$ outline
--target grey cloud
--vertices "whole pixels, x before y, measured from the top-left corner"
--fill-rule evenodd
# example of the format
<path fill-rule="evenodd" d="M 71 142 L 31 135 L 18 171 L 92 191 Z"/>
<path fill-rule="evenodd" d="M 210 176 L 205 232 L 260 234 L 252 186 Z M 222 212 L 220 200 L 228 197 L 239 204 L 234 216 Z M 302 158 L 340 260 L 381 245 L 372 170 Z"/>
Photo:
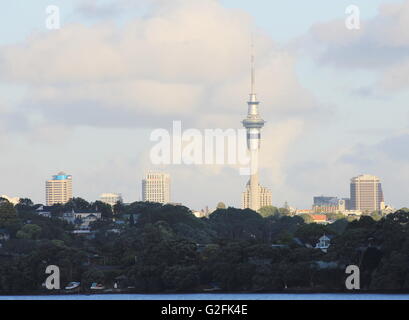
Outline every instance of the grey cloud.
<path fill-rule="evenodd" d="M 384 159 L 396 162 L 397 161 L 407 163 L 409 158 L 409 148 L 407 147 L 409 144 L 409 134 L 401 134 L 387 137 L 378 143 L 372 145 L 360 144 L 353 147 L 345 154 L 338 159 L 339 163 L 343 163 L 352 164 L 362 169 L 374 166 Z"/>
<path fill-rule="evenodd" d="M 317 63 L 342 69 L 351 70 L 359 69 L 376 71 L 379 75 L 378 81 L 373 86 L 379 91 L 389 92 L 403 89 L 408 87 L 409 69 L 408 65 L 409 57 L 409 0 L 398 3 L 388 4 L 380 6 L 378 14 L 372 19 L 361 21 L 361 30 L 347 30 L 344 19 L 339 19 L 314 25 L 305 36 L 296 41 L 294 47 L 313 56 Z"/>
<path fill-rule="evenodd" d="M 26 132 L 30 129 L 30 125 L 28 120 L 26 116 L 17 112 L 3 112 L 5 113 L 0 113 L 0 131 L 4 133 L 17 133 Z"/>

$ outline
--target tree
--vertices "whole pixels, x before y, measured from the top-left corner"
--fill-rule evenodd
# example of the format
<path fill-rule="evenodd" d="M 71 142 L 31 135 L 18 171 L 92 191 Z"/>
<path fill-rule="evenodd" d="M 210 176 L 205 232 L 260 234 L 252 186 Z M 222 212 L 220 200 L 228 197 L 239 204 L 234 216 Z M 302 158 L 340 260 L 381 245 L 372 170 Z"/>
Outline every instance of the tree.
<path fill-rule="evenodd" d="M 100 201 L 95 201 L 91 206 L 92 210 L 94 210 L 98 212 L 101 212 L 102 219 L 107 220 L 111 220 L 113 216 L 113 213 L 112 208 L 110 205 Z"/>
<path fill-rule="evenodd" d="M 310 215 L 306 214 L 302 214 L 298 216 L 301 217 L 304 221 L 304 222 L 308 224 L 309 223 L 313 223 L 314 221 L 312 217 Z"/>
<path fill-rule="evenodd" d="M 295 236 L 299 238 L 303 241 L 308 243 L 312 245 L 315 245 L 319 238 L 325 234 L 328 234 L 332 232 L 325 226 L 320 224 L 312 223 L 308 223 L 310 224 L 305 224 L 299 228 L 295 234 Z"/>
<path fill-rule="evenodd" d="M 373 220 L 377 221 L 381 220 L 383 216 L 381 211 L 375 211 L 371 213 L 370 216 Z"/>
<path fill-rule="evenodd" d="M 9 202 L 6 198 L 0 197 L 0 203 L 5 203 Z"/>
<path fill-rule="evenodd" d="M 124 214 L 125 208 L 125 207 L 122 201 L 117 201 L 115 205 L 113 207 L 113 214 L 118 215 L 122 214 L 123 212 Z"/>
<path fill-rule="evenodd" d="M 280 216 L 280 212 L 279 212 L 278 208 L 277 208 L 273 206 L 266 206 L 261 208 L 260 207 L 259 214 L 263 217 L 276 216 Z"/>
<path fill-rule="evenodd" d="M 179 291 L 186 291 L 194 289 L 199 285 L 200 281 L 198 267 L 194 266 L 177 265 L 175 266 L 171 266 L 166 268 L 162 276 L 163 282 L 164 282 L 164 286 L 168 289 Z"/>
<path fill-rule="evenodd" d="M 402 224 L 405 223 L 409 222 L 409 209 L 407 208 L 402 208 L 394 213 L 387 216 L 386 218 L 387 220 L 397 222 Z"/>
<path fill-rule="evenodd" d="M 280 214 L 280 215 L 285 216 L 290 216 L 291 214 L 290 210 L 287 208 L 279 208 L 278 210 Z"/>
<path fill-rule="evenodd" d="M 129 220 L 129 224 L 130 226 L 134 226 L 135 225 L 134 214 L 130 214 Z"/>
<path fill-rule="evenodd" d="M 342 234 L 345 230 L 348 225 L 348 221 L 344 218 L 344 219 L 337 220 L 333 223 L 331 223 L 328 227 L 328 228 L 337 234 Z"/>
<path fill-rule="evenodd" d="M 408 261 L 408 255 L 404 253 L 393 251 L 389 257 L 385 257 L 382 259 L 381 266 L 377 270 L 374 275 L 371 284 L 371 289 L 380 290 L 399 290 L 403 288 L 409 284 L 405 281 L 409 274 Z"/>
<path fill-rule="evenodd" d="M 69 201 L 64 205 L 64 209 L 67 211 L 71 211 L 72 210 L 76 211 L 87 210 L 91 209 L 91 207 L 90 203 L 83 199 L 78 197 L 79 198 L 74 198 Z"/>
<path fill-rule="evenodd" d="M 327 213 L 327 219 L 329 220 L 333 220 L 337 221 L 338 220 L 345 219 L 345 215 L 339 212 L 335 212 L 337 213 Z"/>
<path fill-rule="evenodd" d="M 92 283 L 103 283 L 104 281 L 104 276 L 103 272 L 97 269 L 89 269 L 89 270 L 85 272 L 82 276 L 82 285 L 86 287 L 87 288 L 89 288 Z"/>
<path fill-rule="evenodd" d="M 19 204 L 18 202 L 15 207 L 18 213 L 29 213 L 34 211 L 34 205 L 31 199 L 25 198 L 23 198 L 19 200 Z"/>
<path fill-rule="evenodd" d="M 15 229 L 20 222 L 15 209 L 13 205 L 9 202 L 3 202 L 0 202 L 0 228 L 8 228 Z"/>
<path fill-rule="evenodd" d="M 17 232 L 16 237 L 22 239 L 31 239 L 33 240 L 38 239 L 41 233 L 42 229 L 41 227 L 35 224 L 26 224 Z"/>

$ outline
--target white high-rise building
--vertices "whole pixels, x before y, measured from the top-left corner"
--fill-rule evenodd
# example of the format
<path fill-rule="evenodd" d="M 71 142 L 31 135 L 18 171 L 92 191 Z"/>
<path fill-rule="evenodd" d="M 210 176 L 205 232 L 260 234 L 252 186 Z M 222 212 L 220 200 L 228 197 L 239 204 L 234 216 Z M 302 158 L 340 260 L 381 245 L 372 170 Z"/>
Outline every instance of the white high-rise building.
<path fill-rule="evenodd" d="M 100 201 L 107 204 L 111 205 L 113 207 L 119 200 L 119 202 L 123 202 L 122 196 L 121 194 L 113 193 L 105 193 L 100 195 Z"/>
<path fill-rule="evenodd" d="M 260 117 L 258 109 L 259 103 L 256 96 L 255 89 L 255 77 L 254 56 L 252 53 L 251 84 L 251 90 L 250 99 L 248 103 L 248 111 L 247 118 L 242 121 L 243 125 L 247 130 L 247 147 L 250 153 L 250 179 L 247 185 L 246 190 L 242 195 L 242 204 L 243 208 L 249 208 L 257 212 L 261 207 L 273 204 L 271 201 L 272 198 L 271 193 L 268 189 L 263 187 L 259 184 L 258 167 L 258 162 L 261 137 L 261 130 L 266 122 Z"/>
<path fill-rule="evenodd" d="M 155 173 L 151 172 L 146 175 L 142 182 L 142 200 L 146 202 L 153 202 L 165 204 L 170 202 L 170 175 L 163 173 Z"/>
<path fill-rule="evenodd" d="M 53 176 L 51 180 L 46 181 L 46 205 L 51 206 L 57 204 L 64 204 L 73 198 L 72 183 L 72 176 L 68 175 L 63 172 L 61 172 Z"/>

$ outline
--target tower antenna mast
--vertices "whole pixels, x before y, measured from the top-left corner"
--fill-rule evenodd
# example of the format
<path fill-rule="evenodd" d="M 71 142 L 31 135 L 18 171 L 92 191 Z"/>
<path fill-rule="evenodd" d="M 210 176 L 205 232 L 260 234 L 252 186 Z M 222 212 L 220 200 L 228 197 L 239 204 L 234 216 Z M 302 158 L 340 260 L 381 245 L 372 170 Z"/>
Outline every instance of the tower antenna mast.
<path fill-rule="evenodd" d="M 254 38 L 252 34 L 251 39 L 251 94 L 255 94 L 255 61 L 254 44 Z"/>

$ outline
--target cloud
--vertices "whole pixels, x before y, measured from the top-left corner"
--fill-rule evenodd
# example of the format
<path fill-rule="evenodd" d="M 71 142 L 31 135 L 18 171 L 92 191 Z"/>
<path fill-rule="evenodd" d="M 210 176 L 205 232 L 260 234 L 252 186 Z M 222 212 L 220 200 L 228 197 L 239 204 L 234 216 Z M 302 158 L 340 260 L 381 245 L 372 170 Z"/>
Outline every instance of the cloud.
<path fill-rule="evenodd" d="M 344 19 L 339 19 L 313 25 L 306 36 L 299 40 L 297 46 L 306 48 L 309 53 L 322 65 L 330 65 L 342 69 L 351 70 L 355 69 L 372 70 L 378 73 L 379 77 L 375 87 L 377 91 L 391 92 L 408 88 L 409 83 L 409 0 L 397 3 L 380 5 L 377 16 L 361 22 L 361 30 L 347 30 Z"/>
<path fill-rule="evenodd" d="M 30 134 L 26 135 L 26 142 L 33 151 L 40 141 L 53 146 L 40 146 L 48 168 L 60 167 L 75 176 L 75 194 L 86 197 L 96 197 L 104 191 L 123 192 L 129 201 L 137 200 L 138 190 L 136 186 L 146 169 L 153 169 L 147 156 L 146 143 L 138 132 L 127 129 L 141 129 L 169 128 L 174 120 L 182 120 L 183 128 L 240 128 L 247 111 L 246 103 L 250 86 L 250 42 L 253 34 L 256 51 L 257 94 L 261 102 L 260 114 L 268 122 L 263 130 L 262 157 L 263 185 L 280 190 L 286 182 L 287 176 L 284 172 L 291 144 L 310 126 L 317 122 L 324 123 L 332 109 L 322 105 L 299 81 L 297 73 L 297 57 L 255 27 L 252 17 L 243 11 L 225 8 L 217 0 L 149 0 L 150 11 L 142 16 L 139 12 L 119 24 L 117 19 L 121 6 L 112 11 L 113 1 L 84 1 L 77 11 L 83 17 L 92 18 L 84 23 L 65 23 L 60 30 L 33 34 L 20 43 L 0 46 L 0 83 L 24 87 L 26 95 L 11 107 L 13 112 L 29 118 Z M 175 199 L 193 206 L 203 206 L 207 203 L 222 201 L 238 206 L 247 178 L 240 176 L 235 167 L 189 166 L 169 166 L 161 168 L 172 173 Z M 101 150 L 110 148 L 103 138 L 92 141 L 90 132 L 104 131 L 107 136 L 111 129 L 126 129 L 124 136 L 118 134 L 118 150 L 124 153 L 117 157 L 103 154 Z M 232 188 L 227 189 L 221 181 L 231 181 Z M 132 6 L 131 2 L 121 0 L 120 4 Z M 38 167 L 44 166 L 43 161 L 38 160 Z M 68 157 L 58 157 L 63 151 Z M 22 159 L 22 165 L 30 165 Z M 81 153 L 81 159 L 74 158 Z"/>
<path fill-rule="evenodd" d="M 409 142 L 409 130 L 405 130 L 385 135 L 379 142 L 371 143 L 365 142 L 348 144 L 344 146 L 340 145 L 326 153 L 319 152 L 316 158 L 298 156 L 295 162 L 291 160 L 292 152 L 287 152 L 286 160 L 282 163 L 284 167 L 283 183 L 277 185 L 273 183 L 273 196 L 288 200 L 290 204 L 302 204 L 304 208 L 310 208 L 313 196 L 323 195 L 343 197 L 350 197 L 349 183 L 351 178 L 360 174 L 370 174 L 380 177 L 383 187 L 386 203 L 398 207 L 407 206 L 407 193 L 409 177 L 409 150 L 405 147 Z"/>
<path fill-rule="evenodd" d="M 8 103 L 0 101 L 0 141 L 6 140 L 10 138 L 10 134 L 17 133 L 19 134 L 27 132 L 29 128 L 29 121 L 25 115 L 15 111 Z"/>
<path fill-rule="evenodd" d="M 23 43 L 16 45 L 3 46 L 0 50 L 0 81 L 21 84 L 29 88 L 25 101 L 20 105 L 23 110 L 42 114 L 45 120 L 73 125 L 108 126 L 152 126 L 156 123 L 161 124 L 162 117 L 169 119 L 182 119 L 204 125 L 200 113 L 216 121 L 218 117 L 245 108 L 246 94 L 249 90 L 249 69 L 250 39 L 253 32 L 257 51 L 257 90 L 263 102 L 262 112 L 268 121 L 271 117 L 296 117 L 321 111 L 321 107 L 310 93 L 300 85 L 295 70 L 296 61 L 290 53 L 279 47 L 268 37 L 255 28 L 250 16 L 242 11 L 223 8 L 216 0 L 193 1 L 179 0 L 170 5 L 168 1 L 154 1 L 155 5 L 149 15 L 142 17 L 137 16 L 120 26 L 112 22 L 102 21 L 91 26 L 80 24 L 65 25 L 59 31 L 34 34 Z M 215 123 L 210 122 L 206 125 L 210 127 Z"/>
<path fill-rule="evenodd" d="M 129 12 L 130 11 L 135 11 L 135 9 L 140 9 L 150 2 L 153 4 L 156 2 L 153 0 L 149 1 L 117 0 L 113 1 L 91 0 L 82 0 L 76 8 L 76 13 L 88 19 L 107 19 L 117 17 Z"/>

